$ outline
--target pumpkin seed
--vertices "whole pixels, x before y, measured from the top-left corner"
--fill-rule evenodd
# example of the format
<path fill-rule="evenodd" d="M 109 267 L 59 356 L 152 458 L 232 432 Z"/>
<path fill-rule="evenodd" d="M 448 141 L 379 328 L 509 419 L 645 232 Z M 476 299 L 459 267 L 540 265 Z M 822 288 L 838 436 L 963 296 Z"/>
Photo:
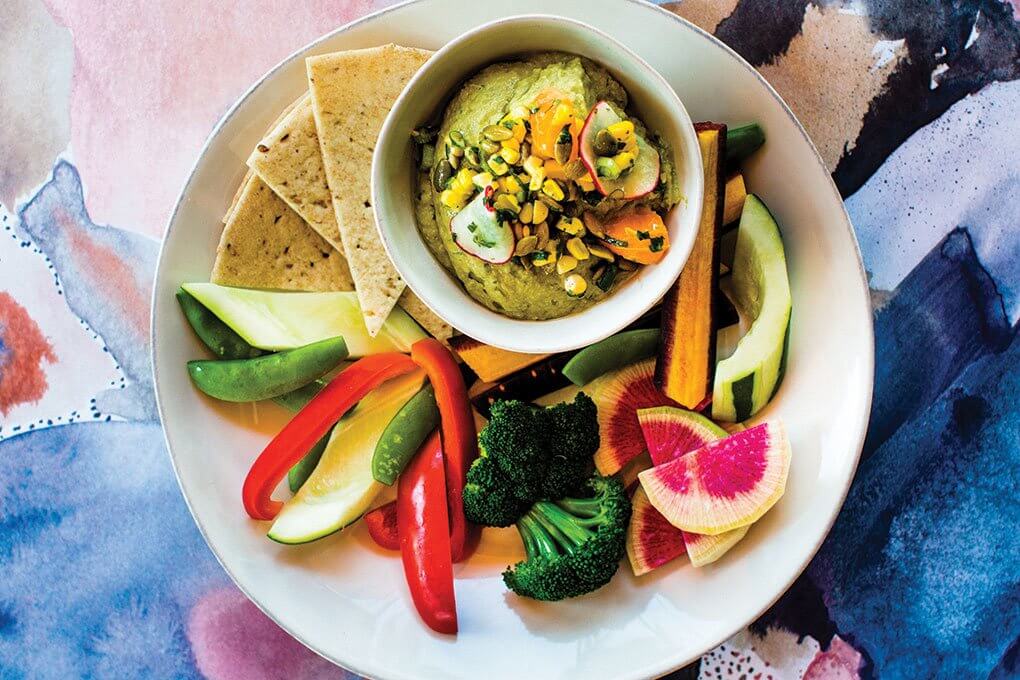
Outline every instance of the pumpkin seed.
<path fill-rule="evenodd" d="M 441 191 L 445 190 L 447 182 L 453 177 L 454 171 L 453 165 L 447 160 L 442 160 L 434 167 L 432 178 L 433 186 L 436 191 Z"/>
<path fill-rule="evenodd" d="M 587 172 L 586 166 L 584 164 L 579 158 L 562 165 L 562 170 L 564 174 L 568 179 L 575 180 L 584 176 Z"/>
<path fill-rule="evenodd" d="M 460 148 L 464 148 L 467 144 L 466 138 L 463 133 L 459 130 L 452 130 L 449 134 L 449 139 L 453 145 Z"/>
<path fill-rule="evenodd" d="M 464 157 L 467 162 L 472 168 L 477 169 L 481 168 L 481 156 L 478 147 L 473 146 L 468 148 L 464 152 Z"/>
<path fill-rule="evenodd" d="M 492 155 L 499 152 L 502 148 L 500 144 L 489 139 L 485 139 L 480 142 L 481 151 L 486 155 Z"/>
<path fill-rule="evenodd" d="M 617 152 L 618 144 L 616 140 L 608 130 L 604 129 L 597 133 L 593 142 L 593 149 L 596 155 L 601 156 L 612 156 Z"/>
<path fill-rule="evenodd" d="M 513 138 L 513 132 L 505 127 L 498 125 L 489 125 L 484 128 L 482 132 L 487 139 L 497 142 L 499 142 Z"/>
<path fill-rule="evenodd" d="M 513 255 L 520 257 L 528 255 L 537 249 L 538 239 L 534 234 L 529 236 L 525 236 L 518 241 Z"/>

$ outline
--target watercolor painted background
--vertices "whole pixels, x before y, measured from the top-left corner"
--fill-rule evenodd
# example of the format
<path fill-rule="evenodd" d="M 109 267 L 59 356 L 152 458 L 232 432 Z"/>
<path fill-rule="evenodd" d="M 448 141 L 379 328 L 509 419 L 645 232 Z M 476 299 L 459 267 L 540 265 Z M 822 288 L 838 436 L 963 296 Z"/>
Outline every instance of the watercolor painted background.
<path fill-rule="evenodd" d="M 227 579 L 198 534 L 175 484 L 155 413 L 148 357 L 149 295 L 161 231 L 188 170 L 210 129 L 236 96 L 275 62 L 317 35 L 389 3 L 370 0 L 220 3 L 198 0 L 97 3 L 81 0 L 0 0 L 0 678 L 198 678 L 233 680 L 340 678 L 346 674 L 307 651 L 259 613 Z M 856 226 L 874 294 L 878 360 L 874 412 L 860 470 L 840 518 L 816 559 L 785 597 L 760 620 L 675 678 L 1020 678 L 1020 339 L 1020 5 L 993 0 L 819 0 L 687 0 L 665 6 L 714 33 L 760 69 L 801 117 L 833 172 Z"/>

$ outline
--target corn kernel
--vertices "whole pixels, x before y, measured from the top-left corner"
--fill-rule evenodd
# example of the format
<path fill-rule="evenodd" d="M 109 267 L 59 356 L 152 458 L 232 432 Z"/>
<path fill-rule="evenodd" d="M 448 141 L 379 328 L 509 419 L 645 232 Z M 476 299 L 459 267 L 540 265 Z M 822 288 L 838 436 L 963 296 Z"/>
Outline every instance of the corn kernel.
<path fill-rule="evenodd" d="M 494 208 L 497 210 L 508 210 L 516 213 L 520 211 L 520 206 L 515 196 L 511 194 L 503 193 L 499 194 L 494 202 Z"/>
<path fill-rule="evenodd" d="M 493 155 L 488 160 L 488 166 L 494 176 L 501 176 L 506 174 L 509 170 L 509 165 L 503 161 L 499 155 Z"/>
<path fill-rule="evenodd" d="M 534 208 L 533 203 L 529 202 L 522 207 L 518 217 L 521 222 L 525 224 L 529 224 L 532 223 L 533 213 Z"/>
<path fill-rule="evenodd" d="M 567 293 L 573 297 L 579 297 L 583 295 L 587 288 L 587 283 L 585 279 L 578 274 L 570 274 L 564 281 L 564 287 Z"/>
<path fill-rule="evenodd" d="M 500 187 L 504 192 L 514 194 L 521 190 L 521 186 L 513 175 L 508 175 L 500 179 Z"/>
<path fill-rule="evenodd" d="M 519 120 L 515 122 L 512 132 L 514 136 L 513 139 L 519 143 L 523 142 L 527 133 L 527 129 L 523 122 Z"/>
<path fill-rule="evenodd" d="M 578 263 L 576 259 L 569 255 L 564 255 L 557 261 L 557 272 L 560 274 L 565 274 L 572 271 L 576 268 Z"/>
<path fill-rule="evenodd" d="M 520 142 L 514 138 L 506 140 L 501 141 L 501 147 L 504 149 L 512 149 L 516 151 L 520 151 Z"/>
<path fill-rule="evenodd" d="M 533 210 L 532 223 L 536 224 L 536 225 L 546 221 L 549 213 L 548 205 L 541 201 L 535 201 L 533 205 Z"/>
<path fill-rule="evenodd" d="M 578 261 L 587 260 L 589 257 L 589 250 L 582 240 L 577 237 L 569 239 L 566 243 L 566 247 L 569 253 Z"/>
<path fill-rule="evenodd" d="M 634 135 L 635 130 L 633 122 L 626 120 L 609 125 L 606 129 L 618 142 L 625 142 L 627 138 Z"/>
<path fill-rule="evenodd" d="M 564 193 L 560 186 L 553 180 L 547 178 L 542 185 L 542 192 L 557 201 L 560 201 L 564 199 Z"/>
<path fill-rule="evenodd" d="M 577 217 L 563 217 L 556 224 L 557 228 L 566 233 L 572 236 L 577 237 L 583 236 L 585 232 L 584 224 Z"/>
<path fill-rule="evenodd" d="M 489 184 L 493 182 L 493 176 L 487 172 L 482 172 L 473 176 L 472 181 L 475 186 L 484 190 Z"/>
<path fill-rule="evenodd" d="M 535 191 L 541 190 L 545 177 L 542 160 L 536 156 L 531 155 L 523 162 L 523 167 L 530 177 L 529 184 L 530 190 Z"/>
<path fill-rule="evenodd" d="M 622 172 L 632 167 L 635 161 L 635 155 L 627 151 L 616 154 L 613 159 L 619 167 Z"/>
<path fill-rule="evenodd" d="M 500 153 L 500 155 L 506 163 L 513 165 L 517 163 L 520 159 L 520 151 L 510 148 L 504 148 Z"/>
<path fill-rule="evenodd" d="M 592 244 L 587 246 L 590 254 L 601 259 L 606 260 L 611 262 L 615 260 L 615 257 L 613 253 L 607 249 L 597 245 Z"/>

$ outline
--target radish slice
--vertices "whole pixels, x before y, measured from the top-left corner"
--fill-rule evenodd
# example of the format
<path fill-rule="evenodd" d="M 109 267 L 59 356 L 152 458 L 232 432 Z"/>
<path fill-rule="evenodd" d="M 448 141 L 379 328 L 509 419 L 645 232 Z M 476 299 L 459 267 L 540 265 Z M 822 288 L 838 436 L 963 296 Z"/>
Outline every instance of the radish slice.
<path fill-rule="evenodd" d="M 600 101 L 593 107 L 586 120 L 579 137 L 581 159 L 591 175 L 598 191 L 604 196 L 629 200 L 639 198 L 653 191 L 658 185 L 660 174 L 660 160 L 658 151 L 637 134 L 638 156 L 632 168 L 615 180 L 598 176 L 596 169 L 597 155 L 594 150 L 594 140 L 598 132 L 622 120 L 607 102 Z"/>
<path fill-rule="evenodd" d="M 506 263 L 512 256 L 515 248 L 515 239 L 513 231 L 508 224 L 497 219 L 496 211 L 487 209 L 484 203 L 484 193 L 479 193 L 476 197 L 454 216 L 451 222 L 451 230 L 454 241 L 461 250 L 486 262 L 496 264 Z"/>

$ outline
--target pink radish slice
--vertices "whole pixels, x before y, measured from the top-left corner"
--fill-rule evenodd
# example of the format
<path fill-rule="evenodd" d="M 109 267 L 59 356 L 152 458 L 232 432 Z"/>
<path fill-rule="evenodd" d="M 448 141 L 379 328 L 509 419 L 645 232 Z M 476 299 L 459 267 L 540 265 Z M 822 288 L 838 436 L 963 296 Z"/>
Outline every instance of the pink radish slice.
<path fill-rule="evenodd" d="M 690 533 L 716 535 L 751 524 L 767 512 L 785 492 L 791 456 L 789 441 L 780 421 L 774 419 L 706 445 L 692 452 L 639 474 L 639 479 L 652 505 L 674 526 Z"/>
<path fill-rule="evenodd" d="M 480 193 L 451 219 L 451 230 L 454 241 L 461 250 L 488 263 L 499 264 L 506 262 L 512 257 L 516 243 L 513 231 L 510 225 L 497 219 L 496 212 L 487 208 L 484 203 L 484 194 Z"/>
<path fill-rule="evenodd" d="M 596 169 L 597 155 L 594 150 L 594 139 L 598 132 L 613 124 L 622 120 L 606 101 L 600 101 L 593 107 L 586 120 L 579 137 L 581 159 L 591 176 L 598 191 L 604 196 L 629 200 L 639 198 L 651 192 L 657 187 L 660 176 L 660 160 L 658 151 L 637 134 L 638 156 L 632 168 L 617 179 L 599 177 Z"/>

